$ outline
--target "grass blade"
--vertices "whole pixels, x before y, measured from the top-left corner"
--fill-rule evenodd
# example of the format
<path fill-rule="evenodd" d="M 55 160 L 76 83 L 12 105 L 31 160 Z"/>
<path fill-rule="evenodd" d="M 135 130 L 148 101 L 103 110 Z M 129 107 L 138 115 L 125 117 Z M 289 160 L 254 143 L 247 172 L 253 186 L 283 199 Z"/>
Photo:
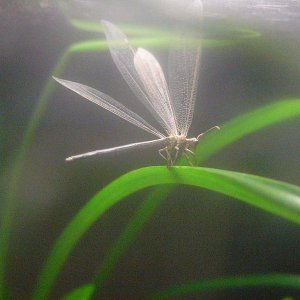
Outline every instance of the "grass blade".
<path fill-rule="evenodd" d="M 280 288 L 278 287 L 300 290 L 300 276 L 298 275 L 281 273 L 273 273 L 269 274 L 243 275 L 230 277 L 226 277 L 215 279 L 197 281 L 172 287 L 155 293 L 150 299 L 153 300 L 174 299 L 174 297 L 178 297 L 210 290 L 240 289 L 243 288 L 262 288 L 267 287 Z M 91 296 L 91 291 L 95 289 L 94 285 L 90 284 L 76 289 L 63 298 L 63 300 L 88 300 Z"/>
<path fill-rule="evenodd" d="M 282 287 L 295 289 L 300 290 L 300 276 L 291 274 L 278 274 L 253 275 L 228 277 L 210 280 L 203 280 L 196 282 L 185 284 L 167 289 L 163 291 L 158 292 L 150 298 L 153 300 L 172 299 L 176 297 L 209 290 L 231 289 L 235 288 L 264 287 Z"/>
<path fill-rule="evenodd" d="M 221 149 L 231 144 L 237 140 L 261 129 L 292 118 L 300 116 L 300 99 L 291 99 L 287 98 L 255 110 L 237 117 L 221 126 L 221 130 L 215 130 L 206 136 L 201 140 L 198 148 L 197 149 L 197 159 L 200 163 L 204 161 Z"/>
<path fill-rule="evenodd" d="M 139 209 L 135 213 L 133 217 L 132 216 L 130 220 L 120 236 L 116 241 L 109 251 L 107 251 L 105 256 L 96 274 L 93 279 L 94 284 L 98 290 L 102 285 L 111 273 L 122 255 L 129 247 L 132 242 L 148 219 L 152 216 L 156 209 L 161 203 L 162 199 L 165 199 L 172 189 L 170 185 L 169 187 L 164 186 L 157 188 L 147 196 L 147 200 L 143 202 Z"/>
<path fill-rule="evenodd" d="M 23 169 L 29 146 L 32 141 L 39 123 L 45 111 L 48 100 L 54 89 L 54 83 L 52 79 L 48 79 L 44 89 L 41 93 L 31 118 L 27 127 L 25 130 L 21 145 L 16 155 L 9 174 L 9 178 L 6 190 L 3 196 L 3 207 L 1 213 L 0 240 L 0 299 L 6 299 L 5 292 L 5 270 L 7 261 L 7 257 L 9 245 L 9 236 L 10 236 L 13 219 L 13 213 L 15 206 L 15 200 L 20 180 L 22 176 Z M 68 59 L 68 55 L 63 55 L 55 67 L 53 71 L 54 74 L 59 74 L 64 67 Z"/>
<path fill-rule="evenodd" d="M 196 152 L 198 162 L 202 162 L 228 145 L 245 136 L 263 128 L 300 115 L 300 99 L 286 99 L 281 101 L 258 109 L 238 117 L 222 125 L 220 131 L 214 131 L 203 138 Z M 167 194 L 171 192 L 172 188 L 163 186 L 159 188 L 148 196 L 130 220 L 128 224 L 115 243 L 107 253 L 93 281 L 97 283 L 97 287 L 100 288 L 102 284 L 113 270 L 121 256 L 125 253 L 132 241 L 155 211 Z"/>
<path fill-rule="evenodd" d="M 296 186 L 285 183 L 256 176 L 234 172 L 214 169 L 190 167 L 174 167 L 171 169 L 164 167 L 148 167 L 133 171 L 122 176 L 108 185 L 91 199 L 79 212 L 65 229 L 55 244 L 53 249 L 38 280 L 37 286 L 32 299 L 36 300 L 41 299 L 47 299 L 51 288 L 68 255 L 81 237 L 95 221 L 99 219 L 108 209 L 129 195 L 142 189 L 153 186 L 165 184 L 184 184 L 204 188 L 224 194 L 240 200 L 260 208 L 266 211 L 300 224 L 300 188 Z"/>
<path fill-rule="evenodd" d="M 300 99 L 283 99 L 282 101 L 269 105 L 238 117 L 223 125 L 220 132 L 216 131 L 211 133 L 203 138 L 197 152 L 198 161 L 203 161 L 208 158 L 213 154 L 237 140 L 247 135 L 265 127 L 300 115 Z M 150 195 L 141 206 L 137 212 L 133 217 L 124 231 L 116 242 L 114 246 L 107 254 L 101 266 L 94 279 L 94 281 L 98 282 L 97 286 L 100 287 L 103 282 L 108 276 L 113 269 L 119 259 L 129 246 L 132 241 L 153 213 L 163 199 L 165 195 L 169 192 L 165 187 L 159 187 L 160 191 L 156 197 L 155 206 L 153 204 L 153 197 Z M 220 137 L 220 133 L 224 134 L 227 138 L 222 140 L 222 142 L 218 142 Z M 59 267 L 61 268 L 63 264 Z"/>
<path fill-rule="evenodd" d="M 87 284 L 82 286 L 81 286 L 78 288 L 77 288 L 69 293 L 64 297 L 63 296 L 62 300 L 89 300 L 95 289 L 95 286 L 92 284 Z"/>

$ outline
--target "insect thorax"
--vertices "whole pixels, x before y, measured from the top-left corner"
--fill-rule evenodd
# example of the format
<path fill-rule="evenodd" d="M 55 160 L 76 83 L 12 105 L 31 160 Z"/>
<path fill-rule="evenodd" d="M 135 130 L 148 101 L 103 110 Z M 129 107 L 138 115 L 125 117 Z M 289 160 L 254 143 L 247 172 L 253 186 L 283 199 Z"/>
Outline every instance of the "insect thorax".
<path fill-rule="evenodd" d="M 192 150 L 188 148 L 195 146 L 199 139 L 195 138 L 188 138 L 184 135 L 173 135 L 166 138 L 166 144 L 165 148 L 159 150 L 159 154 L 167 161 L 167 165 L 170 166 L 183 154 L 184 154 L 188 161 L 191 165 L 193 164 L 190 160 L 188 156 L 190 155 L 188 154 L 193 154 Z"/>
<path fill-rule="evenodd" d="M 189 147 L 192 146 L 193 146 L 199 141 L 195 138 L 188 138 L 184 135 L 172 135 L 167 138 L 167 144 L 166 146 L 171 150 L 175 148 L 175 149 L 184 150 Z"/>

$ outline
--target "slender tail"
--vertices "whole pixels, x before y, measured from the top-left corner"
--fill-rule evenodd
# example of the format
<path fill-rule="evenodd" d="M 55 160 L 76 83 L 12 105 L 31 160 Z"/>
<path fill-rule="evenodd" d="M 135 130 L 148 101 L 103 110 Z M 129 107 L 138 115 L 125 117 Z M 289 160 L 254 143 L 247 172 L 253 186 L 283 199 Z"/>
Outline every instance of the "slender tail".
<path fill-rule="evenodd" d="M 107 154 L 116 153 L 114 154 L 120 153 L 120 152 L 129 150 L 132 148 L 140 149 L 149 147 L 154 146 L 162 145 L 166 142 L 166 138 L 162 138 L 160 139 L 153 140 L 147 141 L 134 143 L 115 147 L 106 149 L 98 150 L 93 151 L 73 156 L 66 158 L 66 161 L 72 161 L 77 159 L 86 158 L 97 155 Z"/>

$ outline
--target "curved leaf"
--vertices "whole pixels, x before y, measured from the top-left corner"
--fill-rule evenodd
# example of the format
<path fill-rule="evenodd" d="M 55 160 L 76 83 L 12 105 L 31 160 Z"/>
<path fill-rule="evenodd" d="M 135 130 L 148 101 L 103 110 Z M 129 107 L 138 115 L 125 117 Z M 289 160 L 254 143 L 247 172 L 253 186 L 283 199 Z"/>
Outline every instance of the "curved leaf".
<path fill-rule="evenodd" d="M 197 158 L 199 162 L 203 162 L 216 152 L 239 139 L 260 129 L 292 118 L 300 116 L 300 99 L 293 99 L 287 98 L 280 101 L 263 107 L 237 117 L 221 126 L 221 130 L 217 130 L 213 131 L 201 140 L 197 149 Z"/>
<path fill-rule="evenodd" d="M 251 275 L 246 276 L 242 276 L 228 277 L 210 280 L 203 280 L 196 282 L 185 284 L 167 289 L 159 292 L 154 295 L 150 298 L 154 300 L 170 299 L 169 298 L 173 299 L 175 297 L 208 290 L 229 289 L 235 288 L 264 287 L 283 287 L 295 289 L 300 290 L 300 276 L 291 274 L 282 274 L 277 274 Z"/>
<path fill-rule="evenodd" d="M 254 111 L 238 117 L 222 126 L 221 132 L 228 138 L 221 141 L 223 142 L 218 142 L 219 138 L 219 132 L 216 131 L 204 137 L 200 146 L 201 152 L 197 151 L 198 156 L 198 160 L 202 161 L 214 153 L 226 146 L 230 143 L 246 135 L 264 127 L 290 118 L 295 117 L 300 115 L 300 99 L 284 99 L 283 101 L 260 108 Z M 100 267 L 95 279 L 99 287 L 107 277 L 117 262 L 119 258 L 126 250 L 143 225 L 149 218 L 164 197 L 169 191 L 164 187 L 160 187 L 154 198 L 152 194 L 147 198 L 138 211 L 133 217 L 131 221 L 115 244 L 115 246 L 108 253 Z M 56 271 L 56 275 L 63 266 L 63 261 L 60 266 L 59 265 Z M 48 263 L 54 259 L 49 256 Z M 55 277 L 49 280 L 54 281 Z M 43 276 L 42 274 L 40 279 L 41 281 Z M 213 146 L 216 142 L 217 146 Z M 50 286 L 54 283 L 50 282 Z M 50 292 L 47 290 L 46 294 Z M 55 251 L 53 250 L 54 255 Z"/>
<path fill-rule="evenodd" d="M 112 206 L 129 195 L 135 192 L 148 187 L 164 184 L 182 184 L 205 188 L 214 191 L 230 196 L 297 223 L 300 224 L 300 188 L 289 184 L 252 175 L 214 169 L 190 167 L 174 167 L 170 169 L 163 167 L 148 167 L 133 171 L 122 176 L 108 185 L 91 199 L 79 212 L 73 219 L 63 232 L 57 241 L 39 278 L 37 287 L 32 299 L 46 299 L 55 279 L 63 265 L 68 255 L 77 242 L 89 227 Z"/>
<path fill-rule="evenodd" d="M 87 284 L 75 289 L 62 298 L 64 300 L 86 300 L 90 299 L 91 295 L 94 293 L 95 287 L 93 284 Z"/>
<path fill-rule="evenodd" d="M 265 127 L 300 115 L 300 103 L 299 99 L 288 99 L 263 107 L 238 117 L 222 125 L 220 131 L 214 131 L 204 137 L 197 149 L 196 153 L 198 162 L 202 162 L 218 151 L 237 140 L 247 135 Z M 99 288 L 113 270 L 120 258 L 125 252 L 131 243 L 143 226 L 152 215 L 161 202 L 172 189 L 172 187 L 159 187 L 146 198 L 129 222 L 112 247 L 107 253 L 103 260 L 95 277 L 93 282 L 97 282 L 97 288 Z"/>
<path fill-rule="evenodd" d="M 172 287 L 155 293 L 150 299 L 155 300 L 160 300 L 172 298 L 201 292 L 211 290 L 237 289 L 238 288 L 249 288 L 253 287 L 257 288 L 270 287 L 276 288 L 277 287 L 281 287 L 300 290 L 300 276 L 298 275 L 281 273 L 271 273 L 269 274 L 243 275 L 207 280 L 196 281 Z M 62 299 L 65 300 L 89 300 L 92 294 L 95 289 L 95 285 L 89 284 L 76 289 Z"/>

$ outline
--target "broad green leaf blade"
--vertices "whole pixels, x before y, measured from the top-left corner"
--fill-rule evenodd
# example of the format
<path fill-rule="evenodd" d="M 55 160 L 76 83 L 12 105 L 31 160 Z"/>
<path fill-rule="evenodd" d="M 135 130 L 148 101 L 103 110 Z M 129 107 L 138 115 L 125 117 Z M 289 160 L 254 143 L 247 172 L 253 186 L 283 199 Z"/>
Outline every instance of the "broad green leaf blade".
<path fill-rule="evenodd" d="M 193 293 L 200 292 L 208 290 L 231 289 L 235 288 L 264 287 L 282 287 L 295 289 L 300 290 L 300 276 L 291 274 L 284 274 L 276 274 L 253 275 L 228 277 L 210 280 L 203 280 L 186 284 L 181 285 L 164 290 L 156 293 L 151 299 L 156 300 L 168 299 Z"/>
<path fill-rule="evenodd" d="M 86 300 L 90 299 L 91 295 L 94 293 L 95 287 L 93 284 L 86 284 L 72 291 L 64 297 L 61 299 L 66 300 Z"/>
<path fill-rule="evenodd" d="M 300 188 L 289 184 L 260 177 L 235 172 L 204 168 L 188 167 L 174 167 L 170 169 L 165 167 L 148 167 L 133 171 L 122 176 L 108 185 L 88 202 L 73 219 L 63 232 L 55 244 L 54 247 L 38 280 L 37 286 L 32 299 L 47 299 L 50 290 L 69 253 L 81 237 L 95 221 L 101 217 L 109 208 L 131 194 L 145 188 L 158 185 L 167 184 L 182 184 L 205 188 L 214 191 L 227 195 L 297 223 L 300 224 Z"/>

